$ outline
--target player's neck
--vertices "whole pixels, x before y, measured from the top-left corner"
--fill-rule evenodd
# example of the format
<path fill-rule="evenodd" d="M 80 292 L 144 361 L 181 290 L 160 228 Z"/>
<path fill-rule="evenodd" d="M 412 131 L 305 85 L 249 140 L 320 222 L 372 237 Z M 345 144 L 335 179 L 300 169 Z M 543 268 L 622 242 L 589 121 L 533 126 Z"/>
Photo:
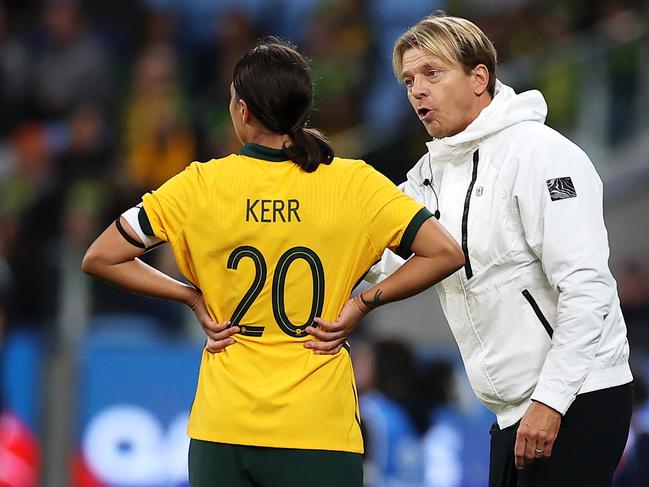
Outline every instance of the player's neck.
<path fill-rule="evenodd" d="M 255 130 L 250 133 L 248 138 L 247 143 L 253 143 L 264 146 L 277 149 L 282 149 L 286 142 L 288 145 L 289 140 L 287 135 L 276 134 L 263 130 Z"/>

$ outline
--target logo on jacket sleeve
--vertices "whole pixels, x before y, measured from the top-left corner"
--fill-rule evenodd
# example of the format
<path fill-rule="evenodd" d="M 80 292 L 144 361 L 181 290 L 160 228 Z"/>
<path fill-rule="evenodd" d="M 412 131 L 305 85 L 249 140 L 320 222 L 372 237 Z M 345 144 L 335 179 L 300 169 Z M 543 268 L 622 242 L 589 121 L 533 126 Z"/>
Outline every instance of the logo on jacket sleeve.
<path fill-rule="evenodd" d="M 563 177 L 561 178 L 550 179 L 546 181 L 550 195 L 552 201 L 560 200 L 577 196 L 576 190 L 570 177 Z"/>

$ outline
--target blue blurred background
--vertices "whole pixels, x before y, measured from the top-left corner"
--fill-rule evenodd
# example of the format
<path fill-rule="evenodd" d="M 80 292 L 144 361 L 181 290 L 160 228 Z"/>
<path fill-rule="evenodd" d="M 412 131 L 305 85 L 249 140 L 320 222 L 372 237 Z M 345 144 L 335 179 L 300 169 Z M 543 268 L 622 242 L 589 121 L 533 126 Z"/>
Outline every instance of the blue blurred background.
<path fill-rule="evenodd" d="M 180 306 L 126 294 L 82 275 L 79 262 L 90 241 L 121 212 L 193 160 L 206 160 L 238 150 L 227 111 L 232 68 L 238 59 L 260 37 L 270 33 L 295 42 L 312 60 L 317 102 L 312 124 L 325 130 L 340 155 L 364 158 L 398 184 L 423 152 L 427 136 L 391 72 L 391 47 L 400 33 L 436 8 L 474 20 L 494 42 L 499 54 L 499 78 L 517 90 L 540 88 L 549 103 L 548 123 L 582 146 L 591 156 L 605 184 L 605 213 L 611 246 L 611 260 L 627 322 L 636 379 L 637 405 L 628 446 L 616 480 L 616 487 L 649 486 L 649 410 L 644 382 L 649 366 L 649 2 L 644 0 L 89 0 L 0 0 L 0 455 L 0 487 L 187 486 L 185 421 L 192 402 L 203 339 L 193 316 Z M 488 429 L 495 418 L 472 397 L 451 335 L 431 291 L 372 313 L 351 339 L 366 436 L 366 485 L 373 487 L 474 487 L 487 485 Z M 161 248 L 145 258 L 173 276 L 178 274 L 169 251 Z"/>

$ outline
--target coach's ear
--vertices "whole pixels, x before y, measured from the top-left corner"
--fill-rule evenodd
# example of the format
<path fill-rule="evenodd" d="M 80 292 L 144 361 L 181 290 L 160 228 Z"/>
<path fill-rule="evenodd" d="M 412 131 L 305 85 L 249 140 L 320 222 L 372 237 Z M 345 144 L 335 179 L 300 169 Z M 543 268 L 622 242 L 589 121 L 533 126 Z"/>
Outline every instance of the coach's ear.
<path fill-rule="evenodd" d="M 490 76 L 488 69 L 485 64 L 478 64 L 471 72 L 470 77 L 471 75 L 474 94 L 477 96 L 481 96 L 488 88 Z"/>

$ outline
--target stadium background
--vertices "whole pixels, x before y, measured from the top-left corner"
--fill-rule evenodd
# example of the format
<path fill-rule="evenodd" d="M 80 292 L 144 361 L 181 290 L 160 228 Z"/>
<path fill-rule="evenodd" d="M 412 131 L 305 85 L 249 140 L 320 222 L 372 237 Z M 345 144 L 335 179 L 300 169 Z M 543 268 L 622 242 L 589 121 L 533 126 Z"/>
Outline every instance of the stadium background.
<path fill-rule="evenodd" d="M 500 59 L 499 78 L 519 90 L 540 88 L 549 103 L 548 123 L 573 139 L 590 154 L 606 184 L 605 213 L 611 246 L 611 259 L 628 325 L 639 398 L 629 443 L 616 486 L 649 486 L 649 409 L 641 386 L 649 370 L 649 4 L 646 0 L 447 0 L 0 0 L 0 392 L 0 486 L 186 486 L 185 419 L 191 403 L 201 347 L 201 331 L 182 307 L 128 295 L 83 276 L 79 264 L 87 245 L 117 214 L 192 160 L 206 160 L 239 149 L 231 129 L 227 107 L 231 70 L 239 55 L 267 33 L 296 42 L 313 61 L 318 107 L 311 122 L 329 133 L 339 154 L 364 158 L 398 183 L 423 151 L 426 136 L 390 70 L 391 46 L 400 32 L 436 8 L 476 21 L 495 43 Z M 469 390 L 454 343 L 431 291 L 376 312 L 361 326 L 352 341 L 369 440 L 366 476 L 368 486 L 472 487 L 486 485 L 487 433 L 492 416 L 477 403 Z M 161 250 L 146 258 L 169 272 L 176 272 L 169 254 Z"/>

